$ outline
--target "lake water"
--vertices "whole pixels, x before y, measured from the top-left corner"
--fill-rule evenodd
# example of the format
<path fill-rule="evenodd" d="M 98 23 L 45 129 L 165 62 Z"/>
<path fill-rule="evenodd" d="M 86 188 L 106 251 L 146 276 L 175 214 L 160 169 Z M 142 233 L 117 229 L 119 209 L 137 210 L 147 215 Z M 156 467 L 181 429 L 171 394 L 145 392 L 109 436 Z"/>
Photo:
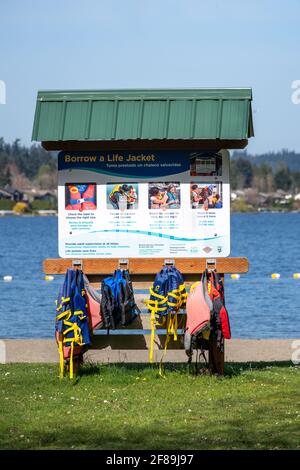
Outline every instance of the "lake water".
<path fill-rule="evenodd" d="M 233 214 L 231 218 L 231 256 L 247 256 L 250 262 L 250 271 L 238 280 L 233 280 L 227 275 L 225 283 L 226 304 L 229 312 L 233 338 L 300 338 L 300 280 L 293 279 L 293 273 L 300 272 L 300 213 L 261 213 L 259 214 Z M 42 269 L 42 261 L 46 258 L 58 257 L 57 238 L 57 217 L 1 217 L 0 222 L 0 240 L 1 244 L 0 257 L 0 338 L 53 338 L 55 311 L 55 301 L 58 289 L 62 281 L 62 276 L 56 276 L 54 281 L 46 283 Z M 269 275 L 274 272 L 281 273 L 281 278 L 273 281 Z M 4 275 L 12 275 L 14 279 L 9 284 L 2 280 Z"/>

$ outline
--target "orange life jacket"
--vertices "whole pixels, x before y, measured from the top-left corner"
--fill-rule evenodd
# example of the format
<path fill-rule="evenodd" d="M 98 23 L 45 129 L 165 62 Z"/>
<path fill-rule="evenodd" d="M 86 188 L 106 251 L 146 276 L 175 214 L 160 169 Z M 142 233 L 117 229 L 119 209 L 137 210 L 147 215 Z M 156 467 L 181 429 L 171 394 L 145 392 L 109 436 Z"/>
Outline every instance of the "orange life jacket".
<path fill-rule="evenodd" d="M 66 207 L 66 210 L 77 210 L 81 211 L 86 210 L 96 210 L 96 204 L 95 193 L 96 187 L 92 184 L 87 185 L 83 184 L 76 185 L 68 185 L 69 197 L 69 203 Z"/>

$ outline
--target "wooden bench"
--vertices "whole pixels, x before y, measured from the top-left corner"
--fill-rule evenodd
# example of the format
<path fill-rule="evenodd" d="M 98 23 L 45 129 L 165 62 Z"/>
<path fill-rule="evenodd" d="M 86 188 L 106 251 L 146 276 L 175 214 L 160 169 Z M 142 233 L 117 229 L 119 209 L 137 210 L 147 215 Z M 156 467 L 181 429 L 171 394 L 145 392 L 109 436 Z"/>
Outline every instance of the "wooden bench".
<path fill-rule="evenodd" d="M 174 264 L 183 274 L 187 287 L 197 280 L 205 269 L 217 269 L 224 279 L 224 274 L 231 273 L 247 273 L 249 266 L 247 258 L 220 258 L 214 259 L 180 258 L 172 260 L 143 258 L 139 259 L 46 259 L 43 266 L 45 274 L 64 275 L 68 268 L 80 268 L 87 276 L 92 285 L 98 289 L 103 278 L 112 274 L 115 269 L 121 268 L 129 270 L 134 289 L 136 303 L 141 311 L 141 315 L 127 328 L 110 330 L 108 335 L 106 329 L 95 330 L 91 349 L 106 351 L 101 357 L 100 361 L 118 362 L 122 361 L 143 362 L 148 360 L 150 337 L 151 332 L 150 323 L 150 316 L 143 301 L 149 298 L 149 289 L 157 272 L 166 264 Z M 218 351 L 215 341 L 211 338 L 209 348 L 209 367 L 212 373 L 224 374 L 224 352 Z M 170 340 L 166 360 L 187 360 L 183 352 L 183 342 L 181 341 L 184 331 L 179 329 L 179 337 L 177 342 Z M 156 328 L 154 359 L 160 361 L 166 337 L 166 329 Z M 185 315 L 184 310 L 178 313 Z"/>

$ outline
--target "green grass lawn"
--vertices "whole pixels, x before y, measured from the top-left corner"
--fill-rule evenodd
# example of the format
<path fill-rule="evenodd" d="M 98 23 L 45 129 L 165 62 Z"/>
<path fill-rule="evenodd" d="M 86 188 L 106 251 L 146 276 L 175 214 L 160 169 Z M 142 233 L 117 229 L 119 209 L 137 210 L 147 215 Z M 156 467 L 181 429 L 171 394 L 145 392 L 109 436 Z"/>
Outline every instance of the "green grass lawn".
<path fill-rule="evenodd" d="M 158 376 L 156 367 L 142 365 L 106 366 L 85 366 L 77 379 L 71 382 L 68 378 L 58 380 L 58 368 L 53 365 L 0 365 L 0 449 L 163 449 L 300 449 L 300 368 L 286 363 L 281 364 L 239 365 L 227 366 L 227 376 L 223 378 L 188 374 L 185 366 L 168 366 L 165 379 Z"/>

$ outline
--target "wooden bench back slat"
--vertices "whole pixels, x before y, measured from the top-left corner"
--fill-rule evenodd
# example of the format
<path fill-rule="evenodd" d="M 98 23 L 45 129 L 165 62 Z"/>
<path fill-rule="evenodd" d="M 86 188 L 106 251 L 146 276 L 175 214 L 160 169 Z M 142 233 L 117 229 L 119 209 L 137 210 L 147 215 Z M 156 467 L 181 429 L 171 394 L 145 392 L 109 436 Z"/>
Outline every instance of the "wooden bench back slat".
<path fill-rule="evenodd" d="M 153 280 L 153 276 L 161 269 L 165 262 L 165 258 L 159 258 L 155 259 L 149 258 L 128 258 L 128 267 L 132 277 L 132 280 L 149 281 Z M 96 275 L 100 278 L 111 274 L 119 267 L 119 259 L 115 258 L 109 259 L 81 259 L 83 271 L 88 275 Z M 249 265 L 247 258 L 216 258 L 216 265 L 218 273 L 248 273 Z M 206 267 L 206 258 L 175 258 L 175 265 L 185 276 L 190 275 L 195 275 L 204 271 Z M 43 266 L 45 274 L 64 274 L 68 268 L 72 268 L 74 260 L 58 258 L 58 259 L 45 259 Z"/>

